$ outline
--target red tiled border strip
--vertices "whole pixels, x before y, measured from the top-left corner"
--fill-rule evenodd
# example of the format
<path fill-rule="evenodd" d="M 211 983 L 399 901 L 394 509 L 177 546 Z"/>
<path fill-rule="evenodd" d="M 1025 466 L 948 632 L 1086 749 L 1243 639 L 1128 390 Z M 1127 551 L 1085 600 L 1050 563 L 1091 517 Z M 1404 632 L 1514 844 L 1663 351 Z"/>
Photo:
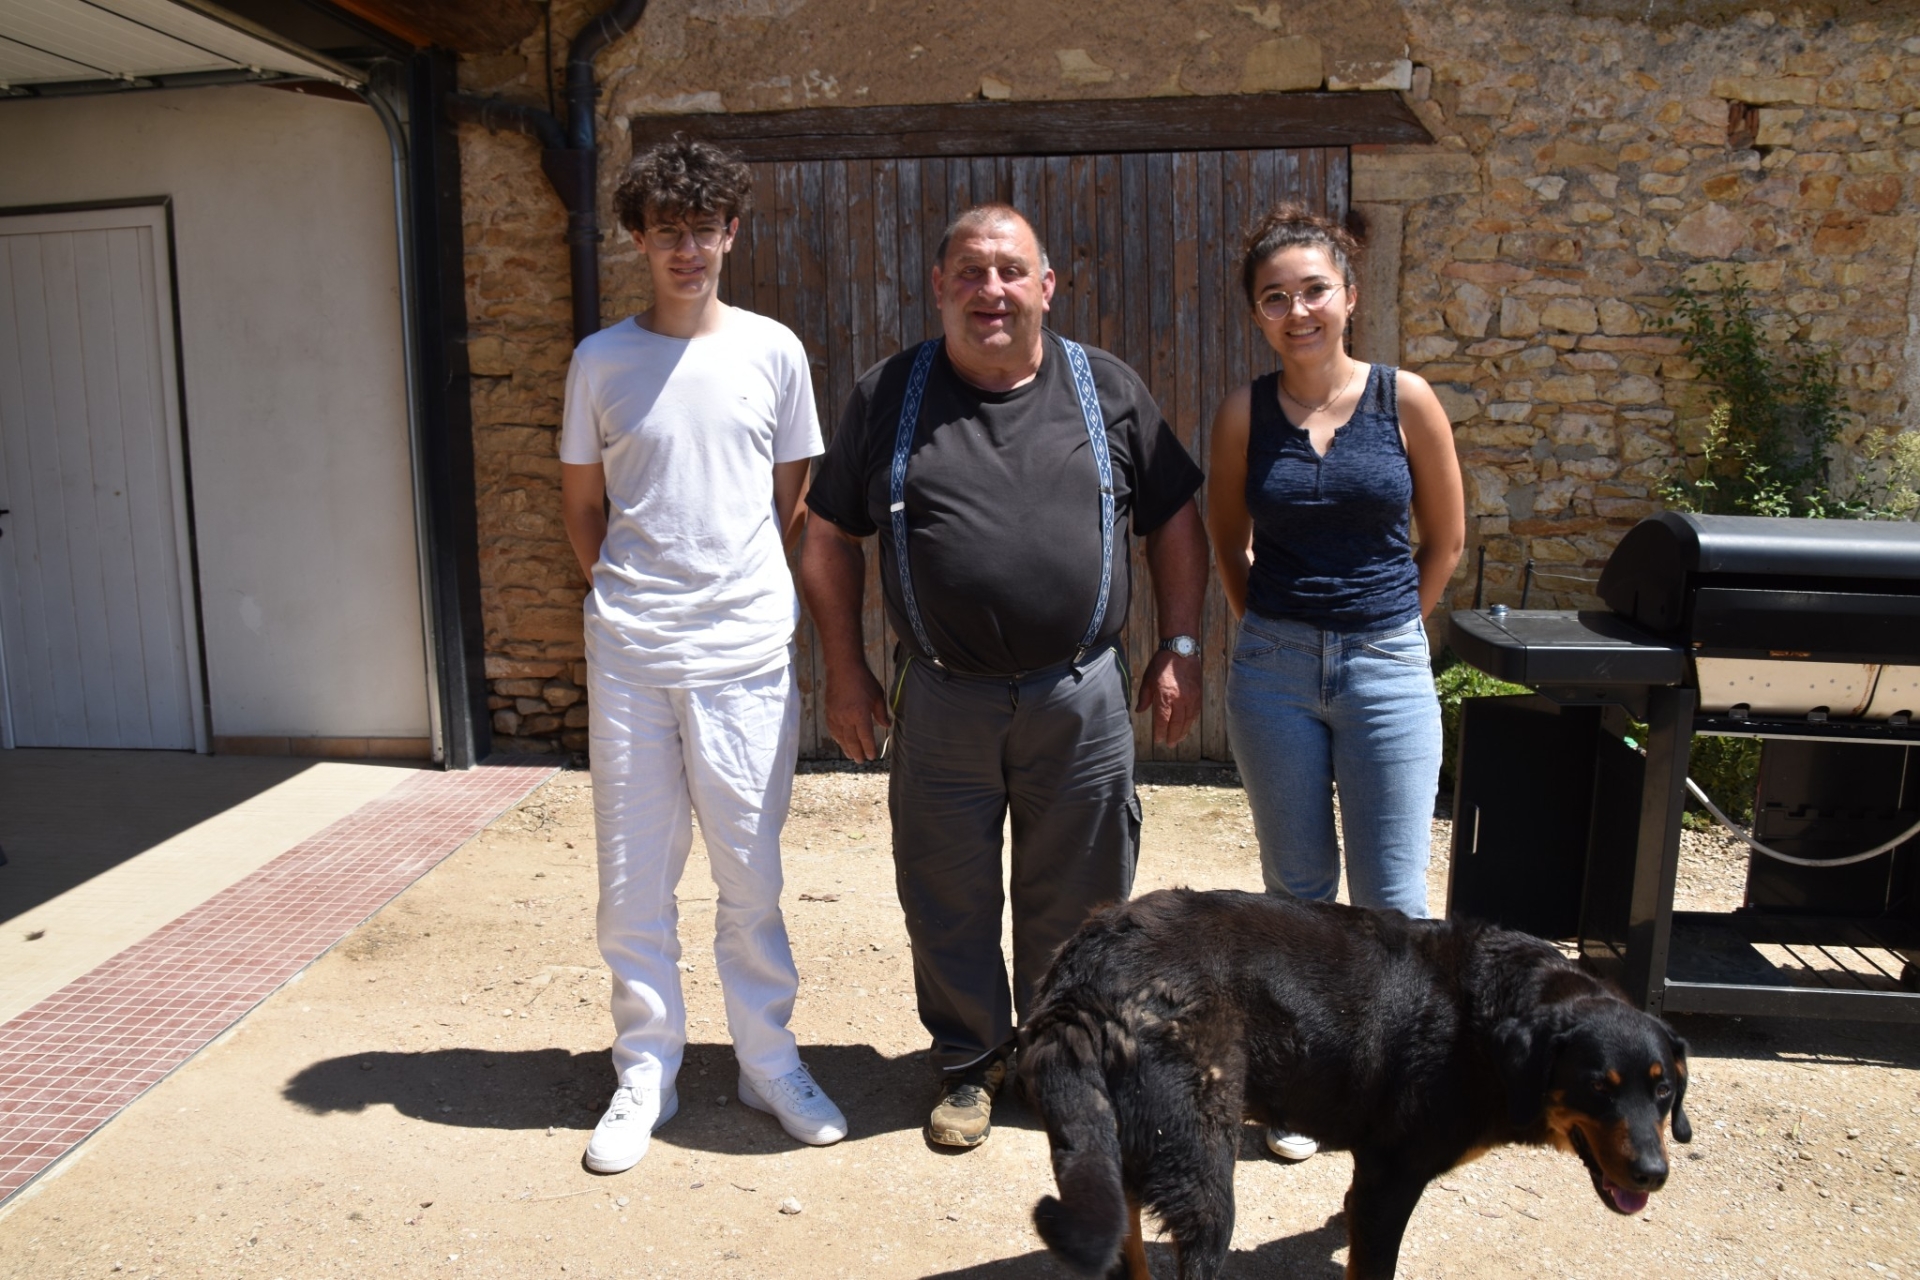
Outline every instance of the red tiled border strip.
<path fill-rule="evenodd" d="M 294 847 L 0 1027 L 0 1202 L 11 1196 L 124 1107 L 240 1019 L 252 1008 L 555 772 L 555 765 L 521 757 L 495 762 L 464 772 L 422 772 Z"/>

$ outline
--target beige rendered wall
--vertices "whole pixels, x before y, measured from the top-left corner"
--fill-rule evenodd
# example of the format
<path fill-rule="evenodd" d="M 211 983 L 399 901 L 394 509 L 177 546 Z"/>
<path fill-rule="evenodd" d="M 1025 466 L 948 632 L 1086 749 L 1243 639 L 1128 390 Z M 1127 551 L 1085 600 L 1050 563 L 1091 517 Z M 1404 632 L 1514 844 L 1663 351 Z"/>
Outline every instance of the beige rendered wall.
<path fill-rule="evenodd" d="M 1715 0 L 1592 0 L 1579 6 L 1428 0 L 1124 0 L 1093 6 L 1061 0 L 969 0 L 937 6 L 886 0 L 653 0 L 640 26 L 599 59 L 603 226 L 632 115 L 1004 99 L 1059 100 L 1390 86 L 1424 120 L 1435 145 L 1355 150 L 1352 196 L 1397 259 L 1397 303 L 1368 274 L 1369 303 L 1393 305 L 1392 321 L 1365 324 L 1366 355 L 1396 359 L 1433 381 L 1452 417 L 1469 491 L 1469 544 L 1452 600 L 1471 597 L 1474 550 L 1486 547 L 1493 598 L 1512 599 L 1525 558 L 1573 578 L 1592 578 L 1622 532 L 1655 508 L 1655 488 L 1704 423 L 1706 398 L 1676 339 L 1659 331 L 1671 286 L 1720 266 L 1749 281 L 1771 334 L 1833 344 L 1853 413 L 1851 431 L 1915 423 L 1904 389 L 1920 383 L 1907 331 L 1917 238 L 1913 175 L 1920 169 L 1920 19 L 1907 7 L 1852 0 L 1767 8 Z M 569 344 L 564 220 L 527 138 L 461 129 L 487 660 L 499 738 L 525 749 L 580 744 L 578 574 L 559 523 L 554 439 Z M 538 36 L 511 51 L 462 59 L 463 88 L 545 105 Z M 643 273 L 625 240 L 609 232 L 601 261 L 606 320 L 645 305 Z M 1596 605 L 1575 580 L 1554 579 L 1533 597 L 1552 606 Z M 601 6 L 556 0 L 555 49 Z M 1750 145 L 1728 134 L 1732 103 L 1756 109 L 1759 132 Z"/>
<path fill-rule="evenodd" d="M 184 389 L 212 725 L 215 736 L 369 737 L 425 740 L 428 735 L 427 687 L 414 530 L 389 148 L 375 113 L 363 106 L 251 86 L 0 103 L 0 207 L 171 196 Z"/>

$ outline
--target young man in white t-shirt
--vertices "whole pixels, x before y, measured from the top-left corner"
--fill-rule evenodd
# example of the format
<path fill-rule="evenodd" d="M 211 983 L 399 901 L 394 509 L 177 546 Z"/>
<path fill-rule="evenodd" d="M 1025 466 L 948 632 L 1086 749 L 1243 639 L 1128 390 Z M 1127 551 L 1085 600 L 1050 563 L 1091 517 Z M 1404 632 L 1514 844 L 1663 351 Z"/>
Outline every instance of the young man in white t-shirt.
<path fill-rule="evenodd" d="M 804 1142 L 823 1146 L 845 1137 L 846 1119 L 812 1079 L 787 1028 L 798 980 L 778 899 L 782 884 L 779 838 L 788 811 L 797 747 L 798 706 L 789 657 L 799 604 L 784 554 L 800 532 L 809 462 L 822 448 L 805 350 L 785 325 L 719 301 L 717 282 L 751 192 L 747 167 L 707 144 L 677 139 L 636 157 L 614 196 L 620 218 L 648 262 L 654 306 L 582 341 L 571 360 L 560 444 L 564 520 L 571 544 L 592 586 L 585 603 L 591 758 L 600 883 L 598 942 L 612 973 L 616 1091 L 585 1152 L 586 1167 L 606 1174 L 631 1168 L 678 1106 L 675 1082 L 686 1039 L 675 890 L 690 851 L 696 813 L 718 891 L 715 958 L 739 1069 L 738 1096 Z"/>

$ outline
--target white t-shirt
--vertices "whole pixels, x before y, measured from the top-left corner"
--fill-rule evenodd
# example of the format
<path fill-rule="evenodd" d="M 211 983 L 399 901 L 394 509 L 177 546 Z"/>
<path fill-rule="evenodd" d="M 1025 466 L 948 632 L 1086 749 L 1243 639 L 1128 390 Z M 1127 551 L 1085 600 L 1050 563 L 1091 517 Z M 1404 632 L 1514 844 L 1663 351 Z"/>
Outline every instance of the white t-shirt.
<path fill-rule="evenodd" d="M 823 450 L 806 354 L 795 333 L 773 319 L 730 307 L 719 331 L 687 340 L 654 334 L 630 318 L 581 342 L 570 366 L 559 452 L 563 464 L 604 464 L 610 521 L 585 605 L 586 655 L 597 670 L 628 683 L 655 687 L 716 684 L 764 673 L 787 663 L 799 607 L 773 505 L 773 465 L 817 456 Z"/>

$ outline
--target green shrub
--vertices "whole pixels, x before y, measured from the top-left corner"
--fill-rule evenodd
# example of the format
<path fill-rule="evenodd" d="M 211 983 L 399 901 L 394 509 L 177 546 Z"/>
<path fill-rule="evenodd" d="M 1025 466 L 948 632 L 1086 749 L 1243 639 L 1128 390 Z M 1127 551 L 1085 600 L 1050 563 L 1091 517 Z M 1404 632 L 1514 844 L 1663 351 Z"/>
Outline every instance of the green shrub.
<path fill-rule="evenodd" d="M 1707 421 L 1699 425 L 1691 449 L 1657 486 L 1657 494 L 1670 509 L 1697 513 L 1897 520 L 1920 518 L 1920 434 L 1882 426 L 1861 431 L 1851 455 L 1842 448 L 1842 426 L 1860 420 L 1846 411 L 1837 355 L 1831 348 L 1790 340 L 1782 351 L 1768 348 L 1755 304 L 1745 283 L 1719 275 L 1714 289 L 1698 290 L 1683 284 L 1670 291 L 1675 305 L 1663 327 L 1680 337 L 1716 396 Z"/>
<path fill-rule="evenodd" d="M 1692 739 L 1688 774 L 1724 813 L 1737 822 L 1750 826 L 1753 819 L 1753 809 L 1759 769 L 1761 741 L 1756 738 L 1710 736 L 1697 736 Z M 1689 795 L 1689 818 L 1699 816 L 1699 826 L 1718 826 Z"/>
<path fill-rule="evenodd" d="M 1920 520 L 1920 432 L 1879 428 L 1862 438 L 1857 456 L 1848 460 L 1847 472 L 1833 481 L 1827 496 L 1825 515 L 1839 518 L 1890 520 Z"/>
<path fill-rule="evenodd" d="M 1704 292 L 1682 284 L 1671 291 L 1675 306 L 1664 326 L 1682 338 L 1704 381 L 1716 388 L 1716 403 L 1692 458 L 1684 458 L 1658 489 L 1670 509 L 1702 513 L 1777 516 L 1826 514 L 1832 453 L 1840 434 L 1842 407 L 1837 358 L 1831 349 L 1796 343 L 1783 353 L 1768 349 L 1753 299 L 1744 282 L 1718 276 L 1718 287 Z"/>

